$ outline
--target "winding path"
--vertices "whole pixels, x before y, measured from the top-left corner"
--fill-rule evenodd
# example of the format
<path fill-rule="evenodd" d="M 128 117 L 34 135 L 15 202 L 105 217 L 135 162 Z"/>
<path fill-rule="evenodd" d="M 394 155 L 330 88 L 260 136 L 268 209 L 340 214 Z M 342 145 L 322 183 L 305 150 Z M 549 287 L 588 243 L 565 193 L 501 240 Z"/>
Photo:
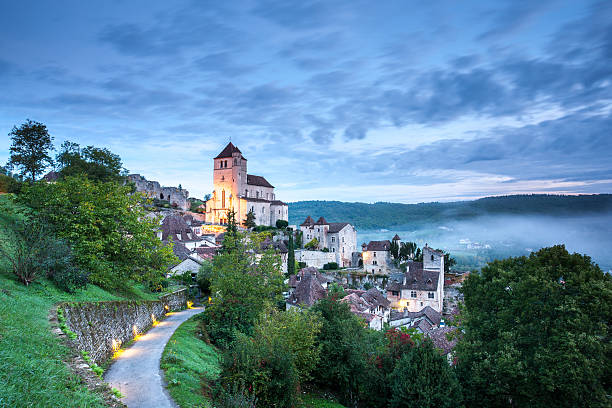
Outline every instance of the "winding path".
<path fill-rule="evenodd" d="M 164 386 L 163 376 L 160 367 L 160 361 L 165 346 L 178 326 L 191 317 L 202 312 L 204 308 L 193 308 L 171 314 L 141 337 L 117 358 L 106 372 L 104 378 L 109 385 L 119 390 L 124 397 L 120 400 L 130 408 L 172 408 L 177 406 L 169 396 Z"/>

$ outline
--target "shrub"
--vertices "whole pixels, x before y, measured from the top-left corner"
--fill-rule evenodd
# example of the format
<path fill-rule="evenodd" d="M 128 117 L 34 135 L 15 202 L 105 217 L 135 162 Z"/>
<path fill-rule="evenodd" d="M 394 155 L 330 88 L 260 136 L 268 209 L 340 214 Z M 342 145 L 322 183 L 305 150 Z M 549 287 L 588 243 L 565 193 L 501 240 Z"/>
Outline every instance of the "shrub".
<path fill-rule="evenodd" d="M 339 268 L 338 263 L 334 262 L 330 262 L 326 264 L 323 267 L 324 270 L 335 270 Z"/>
<path fill-rule="evenodd" d="M 298 269 L 302 269 L 307 267 L 307 266 L 306 262 L 298 262 Z"/>
<path fill-rule="evenodd" d="M 196 282 L 201 291 L 206 294 L 210 293 L 211 280 L 212 274 L 212 263 L 209 261 L 204 261 L 199 270 L 197 275 Z"/>
<path fill-rule="evenodd" d="M 307 243 L 304 247 L 305 249 L 310 250 L 314 250 L 318 249 L 319 243 L 319 241 L 315 238 L 312 239 L 312 240 Z"/>
<path fill-rule="evenodd" d="M 289 224 L 288 221 L 284 220 L 277 220 L 276 223 L 276 228 L 280 229 L 284 229 L 288 227 Z"/>
<path fill-rule="evenodd" d="M 215 399 L 215 408 L 256 408 L 257 404 L 257 399 L 254 394 L 249 392 L 243 384 L 234 383 L 236 384 L 228 386 L 227 389 L 221 387 Z"/>

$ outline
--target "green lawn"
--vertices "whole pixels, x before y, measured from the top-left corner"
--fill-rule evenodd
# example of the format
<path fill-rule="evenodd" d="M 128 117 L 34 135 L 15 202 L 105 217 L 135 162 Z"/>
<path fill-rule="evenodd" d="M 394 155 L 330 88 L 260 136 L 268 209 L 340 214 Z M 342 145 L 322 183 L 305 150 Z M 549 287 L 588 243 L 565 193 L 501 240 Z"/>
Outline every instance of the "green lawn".
<path fill-rule="evenodd" d="M 344 406 L 338 403 L 327 400 L 310 394 L 302 395 L 302 403 L 299 408 L 345 408 Z"/>
<path fill-rule="evenodd" d="M 208 380 L 215 380 L 220 373 L 219 356 L 215 347 L 206 343 L 198 338 L 198 325 L 200 321 L 197 315 L 182 324 L 175 332 L 168 343 L 164 351 L 161 362 L 161 367 L 164 371 L 169 393 L 177 404 L 182 408 L 211 407 L 211 401 L 205 395 L 205 388 Z"/>

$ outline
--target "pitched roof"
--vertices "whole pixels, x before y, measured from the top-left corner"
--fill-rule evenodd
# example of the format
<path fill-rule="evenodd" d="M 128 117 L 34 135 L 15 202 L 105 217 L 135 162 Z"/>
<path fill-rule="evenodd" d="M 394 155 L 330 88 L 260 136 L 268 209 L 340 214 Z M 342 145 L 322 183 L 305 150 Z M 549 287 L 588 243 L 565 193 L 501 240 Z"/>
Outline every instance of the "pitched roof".
<path fill-rule="evenodd" d="M 385 298 L 376 288 L 372 288 L 366 291 L 362 290 L 355 290 L 347 289 L 345 292 L 351 295 L 358 296 L 361 300 L 363 302 L 368 305 L 369 308 L 375 308 L 381 306 L 384 308 L 388 308 L 390 305 L 390 301 Z"/>
<path fill-rule="evenodd" d="M 389 251 L 391 246 L 391 244 L 389 240 L 386 240 L 382 241 L 370 241 L 367 245 L 367 251 Z"/>
<path fill-rule="evenodd" d="M 52 170 L 43 176 L 43 180 L 47 181 L 48 182 L 53 182 L 58 180 L 61 174 Z"/>
<path fill-rule="evenodd" d="M 458 341 L 457 336 L 454 336 L 450 341 L 447 337 L 448 334 L 453 333 L 457 333 L 457 328 L 449 326 L 434 328 L 425 334 L 431 338 L 433 342 L 435 347 L 442 350 L 445 355 L 451 352 L 456 345 Z"/>
<path fill-rule="evenodd" d="M 224 158 L 231 158 L 233 153 L 238 152 L 236 153 L 241 153 L 241 151 L 234 145 L 230 142 L 229 142 L 227 146 L 222 150 L 220 154 L 215 157 L 215 159 Z"/>
<path fill-rule="evenodd" d="M 441 314 L 434 309 L 429 306 L 427 306 L 417 312 L 399 311 L 391 310 L 389 321 L 393 321 L 408 318 L 412 320 L 416 320 L 421 318 L 425 318 L 431 323 L 430 326 L 436 326 L 440 324 L 441 318 Z"/>
<path fill-rule="evenodd" d="M 313 267 L 307 267 L 300 270 L 297 275 L 290 275 L 289 280 L 288 286 L 295 288 L 305 275 L 314 275 L 321 285 L 332 281 L 326 277 L 321 273 L 319 272 L 317 268 Z"/>
<path fill-rule="evenodd" d="M 247 174 L 247 184 L 250 185 L 274 188 L 264 177 L 260 176 L 253 175 Z"/>
<path fill-rule="evenodd" d="M 208 259 L 212 259 L 217 253 L 220 248 L 216 247 L 198 247 L 193 250 L 202 258 Z"/>
<path fill-rule="evenodd" d="M 190 257 L 191 251 L 188 249 L 186 247 L 183 243 L 179 242 L 173 242 L 173 247 L 172 249 L 174 254 L 181 262 Z M 163 241 L 163 243 L 167 245 L 170 241 Z"/>
<path fill-rule="evenodd" d="M 326 225 L 328 224 L 324 217 L 321 216 L 317 221 L 315 224 L 320 225 Z"/>
<path fill-rule="evenodd" d="M 161 226 L 162 236 L 162 241 L 168 240 L 170 236 L 174 242 L 197 242 L 203 239 L 196 235 L 188 225 L 184 218 L 179 215 L 170 215 L 164 219 Z"/>
<path fill-rule="evenodd" d="M 350 224 L 348 223 L 342 222 L 344 223 L 329 223 L 329 228 L 328 232 L 331 233 L 337 233 L 341 231 L 342 229 L 348 225 Z"/>
<path fill-rule="evenodd" d="M 398 240 L 398 241 L 402 239 L 396 234 L 393 238 L 392 240 L 394 240 L 392 241 Z"/>
<path fill-rule="evenodd" d="M 295 305 L 312 306 L 317 301 L 327 296 L 327 292 L 313 274 L 305 274 L 297 284 L 294 292 L 288 300 L 288 303 Z"/>
<path fill-rule="evenodd" d="M 423 262 L 408 262 L 407 265 L 408 271 L 402 275 L 402 280 L 400 281 L 392 280 L 387 286 L 387 291 L 399 291 L 403 289 L 411 290 L 436 291 L 438 287 L 439 272 L 435 271 L 423 270 Z"/>
<path fill-rule="evenodd" d="M 271 247 L 277 252 L 280 253 L 288 253 L 288 249 L 286 245 L 281 241 L 274 241 L 269 238 L 265 238 L 267 239 L 263 241 L 261 245 L 261 249 L 265 250 Z"/>
<path fill-rule="evenodd" d="M 271 205 L 284 206 L 288 206 L 287 204 L 279 200 L 273 200 L 272 202 L 271 200 Z"/>
<path fill-rule="evenodd" d="M 305 220 L 300 226 L 309 226 L 314 225 L 314 221 L 311 216 L 308 216 Z"/>

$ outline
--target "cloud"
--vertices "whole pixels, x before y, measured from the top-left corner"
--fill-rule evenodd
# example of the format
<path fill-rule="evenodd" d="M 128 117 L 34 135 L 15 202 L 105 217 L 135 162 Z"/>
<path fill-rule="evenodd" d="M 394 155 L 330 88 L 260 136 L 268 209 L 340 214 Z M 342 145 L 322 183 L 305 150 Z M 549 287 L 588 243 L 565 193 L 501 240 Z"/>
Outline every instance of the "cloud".
<path fill-rule="evenodd" d="M 239 64 L 234 61 L 230 53 L 226 52 L 210 54 L 196 60 L 195 65 L 199 70 L 225 76 L 234 77 L 245 74 L 253 70 L 255 68 L 248 66 Z"/>
<path fill-rule="evenodd" d="M 536 2 L 529 0 L 511 0 L 506 2 L 506 7 L 496 11 L 487 13 L 492 21 L 491 28 L 480 34 L 478 38 L 482 40 L 494 40 L 513 33 L 530 23 L 537 15 L 542 13 L 553 4 L 555 0 L 543 0 Z"/>

